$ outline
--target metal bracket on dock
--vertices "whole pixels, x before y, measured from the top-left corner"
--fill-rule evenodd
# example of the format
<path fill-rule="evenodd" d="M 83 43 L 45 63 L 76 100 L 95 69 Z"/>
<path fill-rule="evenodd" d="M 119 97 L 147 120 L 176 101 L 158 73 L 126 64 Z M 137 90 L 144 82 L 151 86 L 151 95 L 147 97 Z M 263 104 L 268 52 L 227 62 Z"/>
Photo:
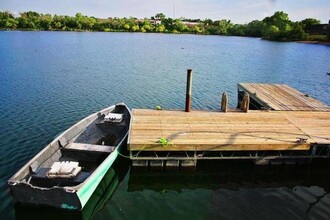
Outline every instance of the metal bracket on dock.
<path fill-rule="evenodd" d="M 191 151 L 173 152 L 145 151 L 138 154 L 130 153 L 130 158 L 134 167 L 152 167 L 154 166 L 169 167 L 196 166 L 198 160 L 244 160 L 248 159 L 251 160 L 256 161 L 257 164 L 264 164 L 265 160 L 267 162 L 277 161 L 279 163 L 285 163 L 295 161 L 299 162 L 299 160 L 309 160 L 317 158 L 330 158 L 330 145 L 324 145 L 322 146 L 314 146 L 309 150 L 301 150 L 265 151 Z M 262 161 L 262 163 L 258 162 Z"/>

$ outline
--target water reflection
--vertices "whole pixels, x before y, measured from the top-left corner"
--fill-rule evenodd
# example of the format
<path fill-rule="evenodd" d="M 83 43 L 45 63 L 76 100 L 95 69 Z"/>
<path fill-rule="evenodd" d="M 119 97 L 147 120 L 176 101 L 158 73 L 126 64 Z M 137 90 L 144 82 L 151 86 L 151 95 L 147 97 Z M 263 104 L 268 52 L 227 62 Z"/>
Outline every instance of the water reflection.
<path fill-rule="evenodd" d="M 130 177 L 128 185 L 128 191 L 135 191 L 147 189 L 158 191 L 168 190 L 181 191 L 181 189 L 189 189 L 202 188 L 215 190 L 219 188 L 237 190 L 241 188 L 271 188 L 284 187 L 293 188 L 298 185 L 305 186 L 310 186 L 315 185 L 320 186 L 330 192 L 330 183 L 328 180 L 330 173 L 330 160 L 314 160 L 312 164 L 296 165 L 286 165 L 258 166 L 248 161 L 198 161 L 197 171 L 188 171 L 166 170 L 162 172 L 139 169 L 131 169 L 130 173 Z"/>
<path fill-rule="evenodd" d="M 158 208 L 156 213 L 147 213 L 151 216 L 161 214 L 165 217 L 177 216 L 181 218 L 204 219 L 324 219 L 330 219 L 330 193 L 330 183 L 328 179 L 330 172 L 330 163 L 326 160 L 319 160 L 307 165 L 256 166 L 246 161 L 236 162 L 227 161 L 221 162 L 201 162 L 196 172 L 182 172 L 172 171 L 154 172 L 132 169 L 128 183 L 128 191 L 138 197 L 146 204 L 150 205 L 154 201 L 162 205 L 161 212 Z M 133 216 L 134 212 L 126 213 L 126 217 Z"/>
<path fill-rule="evenodd" d="M 246 161 L 200 161 L 196 171 L 178 171 L 174 170 L 154 171 L 129 168 L 130 162 L 126 159 L 119 157 L 114 166 L 108 172 L 82 211 L 68 211 L 46 207 L 29 207 L 19 204 L 15 205 L 16 219 L 23 219 L 109 219 L 187 219 L 274 219 L 329 219 L 330 215 L 330 183 L 328 179 L 330 172 L 330 160 L 315 160 L 312 164 L 302 165 L 258 166 Z"/>
<path fill-rule="evenodd" d="M 103 178 L 93 194 L 83 209 L 79 211 L 77 210 L 73 211 L 48 207 L 43 207 L 31 206 L 24 204 L 16 203 L 14 206 L 16 219 L 46 219 L 50 220 L 54 219 L 69 220 L 83 220 L 92 219 L 98 211 L 99 212 L 110 199 L 125 175 L 127 174 L 128 168 L 128 161 L 122 158 L 118 158 L 112 167 L 111 167 Z"/>

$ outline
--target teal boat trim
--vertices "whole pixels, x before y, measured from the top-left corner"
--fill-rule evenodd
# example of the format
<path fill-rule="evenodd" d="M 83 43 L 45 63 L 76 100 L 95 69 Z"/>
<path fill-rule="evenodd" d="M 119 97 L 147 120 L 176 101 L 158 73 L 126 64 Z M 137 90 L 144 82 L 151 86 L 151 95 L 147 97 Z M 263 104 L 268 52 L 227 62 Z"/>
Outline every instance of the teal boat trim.
<path fill-rule="evenodd" d="M 118 149 L 122 146 L 118 146 L 118 147 L 115 151 L 111 153 L 107 159 L 100 165 L 88 179 L 81 188 L 77 191 L 77 195 L 81 203 L 81 207 L 83 208 L 88 201 L 91 196 L 106 173 L 116 159 L 118 155 Z"/>

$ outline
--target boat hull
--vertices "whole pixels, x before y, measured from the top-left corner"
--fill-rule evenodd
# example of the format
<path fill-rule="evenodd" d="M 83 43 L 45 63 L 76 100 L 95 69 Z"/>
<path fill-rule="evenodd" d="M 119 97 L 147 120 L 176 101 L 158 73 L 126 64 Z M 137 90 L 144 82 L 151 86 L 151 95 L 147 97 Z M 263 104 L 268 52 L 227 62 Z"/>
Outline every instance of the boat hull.
<path fill-rule="evenodd" d="M 47 190 L 29 186 L 31 185 L 20 183 L 10 187 L 11 193 L 13 197 L 15 202 L 18 202 L 31 205 L 37 205 L 50 206 L 58 208 L 62 208 L 75 210 L 79 210 L 83 208 L 80 200 L 76 193 L 71 193 L 66 191 L 61 188 L 54 188 Z"/>

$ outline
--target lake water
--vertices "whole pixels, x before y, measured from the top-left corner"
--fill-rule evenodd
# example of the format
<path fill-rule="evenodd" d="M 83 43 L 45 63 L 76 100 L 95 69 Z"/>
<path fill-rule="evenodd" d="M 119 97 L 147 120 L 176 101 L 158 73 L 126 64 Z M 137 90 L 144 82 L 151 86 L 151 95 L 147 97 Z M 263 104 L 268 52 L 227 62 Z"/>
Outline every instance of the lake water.
<path fill-rule="evenodd" d="M 132 108 L 154 108 L 157 104 L 166 109 L 184 109 L 186 69 L 193 68 L 193 88 L 192 109 L 219 109 L 220 95 L 223 91 L 228 91 L 230 107 L 236 106 L 236 85 L 240 82 L 252 82 L 285 83 L 330 105 L 330 78 L 327 74 L 330 70 L 330 46 L 293 43 L 283 43 L 271 42 L 253 38 L 183 35 L 116 33 L 21 32 L 1 32 L 0 37 L 0 214 L 2 219 L 15 219 L 15 211 L 6 183 L 7 179 L 38 152 L 58 134 L 73 124 L 91 113 L 115 103 L 123 101 Z M 271 167 L 257 167 L 245 162 L 205 164 L 198 167 L 196 172 L 166 172 L 136 171 L 131 169 L 127 161 L 123 161 L 122 165 L 128 169 L 119 169 L 120 178 L 112 197 L 94 217 L 96 219 L 169 219 L 321 219 L 330 219 L 330 198 L 329 191 L 330 163 L 326 161 L 318 161 L 312 165 Z M 17 217 L 30 213 L 35 216 L 39 211 L 15 208 Z"/>

